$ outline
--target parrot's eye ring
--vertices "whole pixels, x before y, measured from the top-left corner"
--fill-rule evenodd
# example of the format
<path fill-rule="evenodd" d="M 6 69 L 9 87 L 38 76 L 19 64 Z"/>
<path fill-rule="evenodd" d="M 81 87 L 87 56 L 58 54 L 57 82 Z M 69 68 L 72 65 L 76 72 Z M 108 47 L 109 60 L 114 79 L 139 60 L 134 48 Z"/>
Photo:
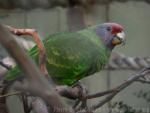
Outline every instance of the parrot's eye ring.
<path fill-rule="evenodd" d="M 111 27 L 107 27 L 107 31 L 111 31 Z"/>

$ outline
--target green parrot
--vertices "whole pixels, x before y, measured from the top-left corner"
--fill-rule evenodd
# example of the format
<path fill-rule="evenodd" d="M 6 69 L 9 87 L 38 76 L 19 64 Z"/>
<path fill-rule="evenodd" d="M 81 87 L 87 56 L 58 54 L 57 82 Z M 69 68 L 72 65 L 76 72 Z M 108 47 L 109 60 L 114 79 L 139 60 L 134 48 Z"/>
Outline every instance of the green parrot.
<path fill-rule="evenodd" d="M 122 26 L 116 23 L 105 23 L 98 25 L 89 27 L 85 29 L 75 32 L 68 32 L 58 33 L 51 35 L 43 41 L 44 46 L 46 50 L 46 67 L 48 71 L 49 74 L 54 81 L 55 82 L 60 85 L 72 85 L 78 81 L 79 80 L 83 78 L 93 74 L 101 70 L 105 65 L 108 61 L 112 50 L 115 46 L 125 42 L 125 35 Z M 22 76 L 25 76 L 19 68 L 17 65 L 9 71 L 7 73 L 4 79 L 5 82 L 13 81 Z M 28 55 L 32 57 L 34 61 L 38 64 L 38 57 L 39 55 L 37 46 L 35 46 L 29 50 Z"/>

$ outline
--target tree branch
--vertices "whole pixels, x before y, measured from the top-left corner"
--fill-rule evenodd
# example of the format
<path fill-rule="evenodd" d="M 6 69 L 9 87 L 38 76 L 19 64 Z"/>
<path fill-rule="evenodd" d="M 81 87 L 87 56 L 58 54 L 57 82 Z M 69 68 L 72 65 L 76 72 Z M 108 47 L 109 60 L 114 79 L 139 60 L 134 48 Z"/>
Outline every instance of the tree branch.
<path fill-rule="evenodd" d="M 44 78 L 38 69 L 29 57 L 26 55 L 24 50 L 20 48 L 20 47 L 9 32 L 0 24 L 0 42 L 12 56 L 17 62 L 21 68 L 24 73 L 26 74 L 26 77 L 28 81 L 26 89 L 23 89 L 23 85 L 21 84 L 19 85 L 22 85 L 22 89 L 25 91 L 27 91 L 34 95 L 38 96 L 45 100 L 49 105 L 52 109 L 52 112 L 60 113 L 60 110 L 64 109 L 66 110 L 63 110 L 63 113 L 70 113 L 74 112 L 68 105 L 64 103 L 64 102 L 60 97 L 53 89 L 51 85 L 49 85 L 48 81 Z"/>
<path fill-rule="evenodd" d="M 134 74 L 131 74 L 129 78 L 125 82 L 118 86 L 114 88 L 107 91 L 101 92 L 94 94 L 89 95 L 85 98 L 88 99 L 97 98 L 105 95 L 109 95 L 107 96 L 98 103 L 94 105 L 93 105 L 87 109 L 84 109 L 80 110 L 82 109 L 77 109 L 76 111 L 84 113 L 87 112 L 92 112 L 102 106 L 106 103 L 110 101 L 111 101 L 111 99 L 115 96 L 121 91 L 130 85 L 134 82 L 135 82 L 146 75 L 150 73 L 150 66 L 147 67 L 138 72 Z"/>
<path fill-rule="evenodd" d="M 87 95 L 86 99 L 91 99 L 99 97 L 104 96 L 108 94 L 116 92 L 116 89 L 112 89 L 108 90 L 105 91 L 101 92 L 100 92 L 93 94 L 91 94 Z"/>
<path fill-rule="evenodd" d="M 150 84 L 150 81 L 146 80 L 144 80 L 140 79 L 135 81 L 145 84 Z"/>
<path fill-rule="evenodd" d="M 130 78 L 120 85 L 115 88 L 113 88 L 117 90 L 113 90 L 115 91 L 113 93 L 109 95 L 99 103 L 95 105 L 93 105 L 91 109 L 95 110 L 103 105 L 107 102 L 111 100 L 114 96 L 127 87 L 140 78 L 145 76 L 145 75 L 150 73 L 150 66 L 148 67 L 147 67 L 138 72 L 139 73 L 132 74 Z"/>
<path fill-rule="evenodd" d="M 7 69 L 8 70 L 12 69 L 10 68 L 12 67 L 6 64 L 1 61 L 0 60 L 0 65 Z"/>

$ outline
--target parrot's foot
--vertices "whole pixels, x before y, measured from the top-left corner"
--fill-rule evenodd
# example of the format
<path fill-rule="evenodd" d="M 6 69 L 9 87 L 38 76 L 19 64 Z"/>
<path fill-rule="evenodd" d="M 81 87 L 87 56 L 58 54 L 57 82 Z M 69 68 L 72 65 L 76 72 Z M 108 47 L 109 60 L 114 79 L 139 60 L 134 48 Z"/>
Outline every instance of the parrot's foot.
<path fill-rule="evenodd" d="M 84 84 L 80 83 L 82 82 L 78 82 L 71 87 L 73 88 L 78 88 L 79 90 L 79 94 L 80 92 L 79 98 L 80 100 L 84 100 L 86 98 L 88 91 Z"/>
<path fill-rule="evenodd" d="M 80 83 L 82 82 L 77 82 L 76 84 L 71 87 L 74 88 L 78 88 L 79 92 L 78 100 L 77 101 L 73 107 L 75 109 L 77 109 L 78 106 L 78 109 L 85 108 L 87 107 L 87 101 L 86 96 L 87 98 L 88 91 L 84 84 Z M 80 105 L 80 103 L 81 103 L 81 104 Z"/>

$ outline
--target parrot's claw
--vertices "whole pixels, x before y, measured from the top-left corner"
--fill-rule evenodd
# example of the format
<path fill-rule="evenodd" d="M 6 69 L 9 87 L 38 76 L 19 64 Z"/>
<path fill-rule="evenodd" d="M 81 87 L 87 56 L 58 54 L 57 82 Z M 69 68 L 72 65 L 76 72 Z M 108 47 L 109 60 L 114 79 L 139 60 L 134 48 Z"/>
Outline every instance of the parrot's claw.
<path fill-rule="evenodd" d="M 77 109 L 80 108 L 78 109 L 82 108 L 86 108 L 87 106 L 87 101 L 86 96 L 87 98 L 88 91 L 84 84 L 80 83 L 82 82 L 78 82 L 71 87 L 73 88 L 78 88 L 79 90 L 79 96 L 77 101 L 73 107 L 75 109 Z"/>
<path fill-rule="evenodd" d="M 85 100 L 85 99 L 87 95 L 88 91 L 84 84 L 80 83 L 82 82 L 78 82 L 71 87 L 74 88 L 75 87 L 79 89 L 79 94 L 80 92 L 79 99 L 81 100 Z"/>

